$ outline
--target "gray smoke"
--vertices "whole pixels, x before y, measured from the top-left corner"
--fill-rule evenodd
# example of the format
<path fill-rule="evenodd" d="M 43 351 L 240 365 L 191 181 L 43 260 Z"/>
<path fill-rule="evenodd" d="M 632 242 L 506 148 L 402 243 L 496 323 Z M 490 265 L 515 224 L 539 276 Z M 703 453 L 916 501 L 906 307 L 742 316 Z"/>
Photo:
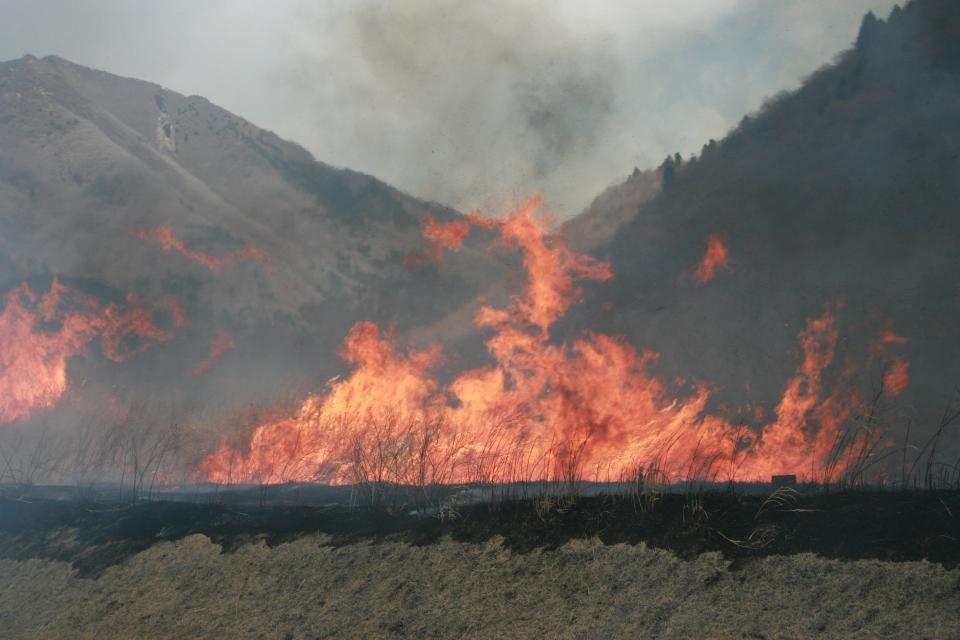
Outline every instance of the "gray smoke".
<path fill-rule="evenodd" d="M 426 157 L 436 156 L 417 191 L 442 194 L 445 198 L 478 200 L 488 195 L 507 197 L 549 180 L 575 157 L 591 154 L 613 112 L 619 68 L 615 57 L 605 41 L 579 40 L 571 29 L 537 5 L 503 2 L 456 4 L 443 0 L 426 2 L 367 5 L 352 13 L 348 22 L 359 59 L 383 105 L 408 114 L 396 133 L 377 132 L 392 142 L 386 152 L 395 156 L 392 171 L 406 174 L 422 170 Z M 403 181 L 415 182 L 415 175 L 404 175 Z M 496 190 L 489 184 L 491 174 L 495 176 Z"/>
<path fill-rule="evenodd" d="M 580 0 L 463 2 L 447 0 L 359 0 L 348 2 L 259 2 L 171 0 L 157 5 L 106 0 L 94 4 L 57 0 L 0 0 L 0 60 L 52 53 L 97 68 L 158 82 L 184 93 L 196 93 L 286 137 L 303 143 L 321 160 L 371 173 L 419 196 L 448 202 L 461 208 L 499 204 L 543 190 L 559 215 L 574 214 L 607 186 L 636 167 L 655 167 L 667 154 L 696 152 L 709 137 L 718 138 L 776 91 L 798 86 L 802 78 L 853 42 L 862 15 L 871 9 L 885 16 L 896 0 L 798 0 L 774 3 L 761 0 L 651 0 L 591 5 Z"/>

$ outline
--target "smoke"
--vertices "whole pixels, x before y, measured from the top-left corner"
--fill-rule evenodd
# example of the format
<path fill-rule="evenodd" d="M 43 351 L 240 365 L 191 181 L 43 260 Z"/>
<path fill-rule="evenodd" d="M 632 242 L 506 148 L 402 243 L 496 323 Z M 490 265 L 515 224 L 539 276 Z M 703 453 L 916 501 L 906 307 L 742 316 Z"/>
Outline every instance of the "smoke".
<path fill-rule="evenodd" d="M 746 112 L 759 108 L 768 94 L 790 87 L 852 42 L 861 16 L 879 3 L 859 0 L 838 9 L 823 2 L 776 6 L 750 1 L 608 4 L 596 11 L 574 2 L 521 2 L 455 3 L 448 0 L 381 2 L 370 0 L 353 4 L 332 19 L 328 10 L 304 9 L 290 45 L 297 63 L 287 76 L 291 92 L 313 86 L 309 104 L 316 109 L 301 120 L 309 148 L 338 161 L 375 150 L 376 160 L 356 163 L 420 196 L 449 202 L 464 209 L 479 205 L 498 206 L 536 191 L 544 193 L 553 209 L 567 215 L 578 212 L 595 194 L 635 166 L 656 166 L 667 154 L 696 152 L 710 137 L 720 137 Z M 347 108 L 354 112 L 348 134 L 356 148 L 343 150 L 344 131 L 323 120 Z"/>
<path fill-rule="evenodd" d="M 584 38 L 541 3 L 452 3 L 446 0 L 431 0 L 427 2 L 361 3 L 343 17 L 339 39 L 346 52 L 337 49 L 335 60 L 319 35 L 321 15 L 308 19 L 301 40 L 302 64 L 290 79 L 291 83 L 324 85 L 335 93 L 318 96 L 322 102 L 333 103 L 341 99 L 360 105 L 362 125 L 354 132 L 361 147 L 380 148 L 384 159 L 380 171 L 424 195 L 461 204 L 478 203 L 492 194 L 504 198 L 523 196 L 531 186 L 551 183 L 577 158 L 591 156 L 613 122 L 620 65 L 608 42 L 595 38 Z"/>
<path fill-rule="evenodd" d="M 533 192 L 544 192 L 552 209 L 567 216 L 576 213 L 604 188 L 633 169 L 656 166 L 667 154 L 696 152 L 711 137 L 718 138 L 775 92 L 798 86 L 803 77 L 850 45 L 867 10 L 886 15 L 896 0 L 812 0 L 770 3 L 759 0 L 651 0 L 593 5 L 577 0 L 467 3 L 448 0 L 363 0 L 316 3 L 293 0 L 275 3 L 173 0 L 157 5 L 108 0 L 89 6 L 63 0 L 0 0 L 0 59 L 53 53 L 89 66 L 157 82 L 183 93 L 195 93 L 305 146 L 322 161 L 371 173 L 416 195 L 460 207 L 504 206 Z"/>

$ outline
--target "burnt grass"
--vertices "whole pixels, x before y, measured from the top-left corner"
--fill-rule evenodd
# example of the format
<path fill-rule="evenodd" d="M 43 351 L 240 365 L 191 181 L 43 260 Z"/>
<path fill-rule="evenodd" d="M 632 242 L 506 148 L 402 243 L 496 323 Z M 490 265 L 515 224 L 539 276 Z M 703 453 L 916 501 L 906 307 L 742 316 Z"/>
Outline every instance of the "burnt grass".
<path fill-rule="evenodd" d="M 927 491 L 919 492 L 851 492 L 798 495 L 786 502 L 772 503 L 762 496 L 709 493 L 692 496 L 667 494 L 652 506 L 627 497 L 594 496 L 552 501 L 518 500 L 460 506 L 455 516 L 442 519 L 406 511 L 338 506 L 238 506 L 212 503 L 154 502 L 126 505 L 46 500 L 0 500 L 0 559 L 40 558 L 70 562 L 82 577 L 97 577 L 107 568 L 159 542 L 176 540 L 192 534 L 205 534 L 228 553 L 244 545 L 262 541 L 271 546 L 306 536 L 325 534 L 323 544 L 338 546 L 364 541 L 399 541 L 417 545 L 428 545 L 446 536 L 462 542 L 482 543 L 500 535 L 505 546 L 517 552 L 555 548 L 575 538 L 597 538 L 606 544 L 643 542 L 652 547 L 668 549 L 685 559 L 714 550 L 733 560 L 733 568 L 758 557 L 809 552 L 833 559 L 874 559 L 897 562 L 927 560 L 951 569 L 960 564 L 960 492 Z"/>

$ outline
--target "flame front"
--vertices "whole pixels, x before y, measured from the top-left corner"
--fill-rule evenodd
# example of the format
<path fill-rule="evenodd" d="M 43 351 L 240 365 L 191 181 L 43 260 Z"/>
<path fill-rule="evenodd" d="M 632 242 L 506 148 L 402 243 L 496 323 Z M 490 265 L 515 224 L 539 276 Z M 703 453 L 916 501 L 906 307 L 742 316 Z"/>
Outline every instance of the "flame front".
<path fill-rule="evenodd" d="M 505 308 L 482 306 L 473 320 L 478 329 L 488 333 L 485 345 L 496 364 L 462 373 L 443 386 L 431 374 L 443 355 L 438 345 L 421 352 L 400 350 L 395 337 L 368 322 L 356 324 L 346 339 L 341 356 L 354 368 L 349 378 L 330 381 L 328 391 L 308 397 L 294 414 L 258 426 L 246 447 L 224 446 L 203 461 L 198 473 L 208 481 L 269 483 L 318 480 L 339 483 L 369 480 L 417 483 L 440 482 L 499 482 L 556 478 L 606 480 L 628 477 L 640 467 L 658 469 L 672 479 L 721 476 L 723 480 L 751 480 L 788 472 L 813 479 L 825 469 L 841 471 L 845 463 L 836 446 L 845 441 L 843 427 L 865 405 L 848 381 L 853 369 L 844 367 L 837 389 L 827 389 L 823 373 L 834 364 L 838 335 L 832 308 L 808 322 L 798 337 L 805 357 L 785 387 L 773 421 L 758 431 L 705 412 L 711 389 L 702 385 L 682 395 L 650 373 L 657 354 L 639 351 L 623 339 L 588 331 L 569 344 L 550 343 L 550 329 L 582 295 L 577 282 L 612 278 L 610 265 L 571 251 L 552 229 L 536 196 L 505 216 L 486 218 L 474 212 L 447 224 L 425 219 L 425 235 L 434 248 L 421 255 L 439 260 L 444 250 L 458 251 L 473 227 L 497 231 L 496 248 L 521 252 L 528 284 Z M 710 278 L 726 261 L 726 251 L 718 236 L 709 246 Z"/>
<path fill-rule="evenodd" d="M 52 407 L 66 392 L 68 387 L 67 362 L 69 357 L 81 354 L 89 343 L 99 337 L 104 354 L 113 361 L 121 361 L 149 347 L 153 342 L 169 340 L 173 334 L 157 326 L 151 313 L 143 307 L 135 297 L 129 296 L 125 309 L 112 304 L 103 306 L 92 299 L 54 280 L 48 293 L 37 294 L 25 283 L 7 293 L 5 306 L 0 316 L 0 423 L 28 420 L 35 410 Z M 185 320 L 179 308 L 171 302 L 166 308 L 175 327 L 183 326 Z"/>

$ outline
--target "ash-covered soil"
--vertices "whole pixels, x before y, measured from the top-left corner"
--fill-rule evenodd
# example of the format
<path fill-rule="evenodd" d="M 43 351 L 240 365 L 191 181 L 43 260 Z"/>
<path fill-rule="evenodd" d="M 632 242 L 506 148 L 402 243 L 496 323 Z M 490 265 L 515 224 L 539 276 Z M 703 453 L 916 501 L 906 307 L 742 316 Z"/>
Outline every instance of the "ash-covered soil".
<path fill-rule="evenodd" d="M 427 515 L 411 509 L 357 508 L 334 504 L 326 506 L 262 506 L 212 503 L 160 502 L 121 505 L 70 501 L 0 500 L 0 559 L 42 558 L 69 561 L 82 577 L 95 577 L 111 566 L 158 543 L 201 533 L 230 552 L 257 540 L 272 546 L 308 535 L 324 534 L 332 547 L 364 541 L 403 542 L 422 547 L 445 538 L 479 544 L 498 537 L 506 548 L 523 553 L 539 548 L 554 549 L 572 540 L 597 538 L 602 544 L 641 543 L 690 559 L 711 550 L 738 562 L 762 556 L 810 553 L 834 559 L 874 559 L 899 562 L 927 560 L 951 569 L 960 564 L 960 492 L 857 492 L 802 494 L 783 490 L 772 497 L 718 492 L 692 495 L 666 494 L 651 500 L 620 496 L 556 497 L 468 504 Z"/>
<path fill-rule="evenodd" d="M 624 498 L 596 497 L 468 505 L 441 518 L 341 507 L 244 507 L 212 504 L 152 503 L 130 506 L 52 502 L 0 501 L 0 627 L 3 638 L 322 638 L 326 637 L 775 638 L 960 638 L 960 496 L 955 492 L 818 494 L 771 502 L 762 497 L 712 494 L 697 496 L 667 495 L 651 505 Z"/>

